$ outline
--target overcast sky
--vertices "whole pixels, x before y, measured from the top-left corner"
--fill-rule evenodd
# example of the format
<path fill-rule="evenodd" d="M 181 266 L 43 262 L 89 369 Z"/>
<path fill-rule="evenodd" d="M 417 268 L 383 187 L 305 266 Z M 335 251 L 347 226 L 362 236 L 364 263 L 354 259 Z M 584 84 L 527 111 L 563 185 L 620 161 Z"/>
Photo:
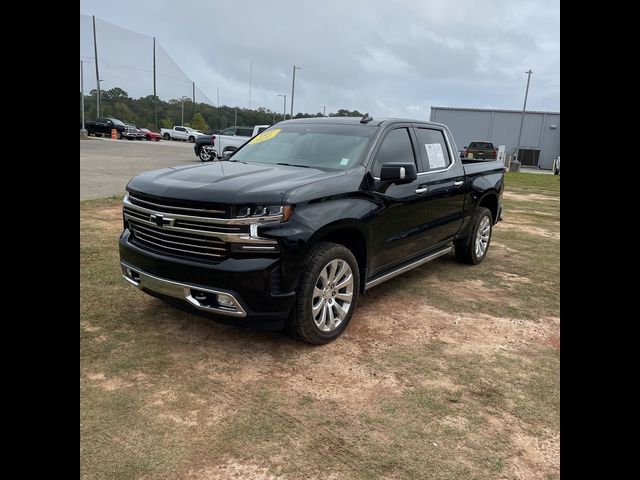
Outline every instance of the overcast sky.
<path fill-rule="evenodd" d="M 214 102 L 219 87 L 221 104 L 247 107 L 249 102 L 249 69 L 253 60 L 251 107 L 262 106 L 281 113 L 283 99 L 277 94 L 287 94 L 287 113 L 291 96 L 292 66 L 297 64 L 294 111 L 316 113 L 326 106 L 327 113 L 343 108 L 368 112 L 373 116 L 394 116 L 428 119 L 431 106 L 521 109 L 526 85 L 526 70 L 533 69 L 527 109 L 560 111 L 559 23 L 559 0 L 553 0 L 339 0 L 307 1 L 301 0 L 241 1 L 193 0 L 188 2 L 157 0 L 81 0 L 80 12 L 147 36 L 153 36 L 196 86 Z M 116 81 L 133 96 L 149 95 L 149 40 L 141 36 L 121 34 L 105 27 L 98 44 L 100 69 L 119 68 L 117 64 L 139 66 L 139 71 L 128 67 L 121 70 L 145 76 L 143 81 Z M 81 30 L 81 56 L 93 55 L 91 42 Z M 92 64 L 85 71 L 85 90 L 95 87 L 95 72 Z M 116 73 L 101 73 L 104 88 L 112 88 Z M 103 65 L 102 57 L 113 63 Z"/>

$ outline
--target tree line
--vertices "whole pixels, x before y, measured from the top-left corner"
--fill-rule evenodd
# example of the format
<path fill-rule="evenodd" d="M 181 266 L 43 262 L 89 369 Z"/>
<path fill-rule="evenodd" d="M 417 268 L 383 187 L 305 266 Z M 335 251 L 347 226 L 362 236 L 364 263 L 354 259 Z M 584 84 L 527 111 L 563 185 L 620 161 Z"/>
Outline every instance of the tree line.
<path fill-rule="evenodd" d="M 263 107 L 253 109 L 225 106 L 216 107 L 208 104 L 195 102 L 184 99 L 184 125 L 205 132 L 220 130 L 233 125 L 252 126 L 262 124 L 270 124 L 283 120 L 283 114 Z M 101 117 L 113 117 L 128 123 L 132 123 L 141 128 L 156 130 L 154 103 L 155 96 L 151 95 L 135 99 L 130 97 L 127 92 L 118 87 L 101 92 Z M 183 104 L 180 99 L 173 99 L 166 101 L 157 98 L 157 130 L 182 124 Z M 94 89 L 84 96 L 85 121 L 95 120 L 96 116 L 97 91 Z M 336 112 L 331 112 L 327 116 L 345 116 L 360 117 L 364 115 L 356 110 L 340 109 Z M 299 112 L 293 118 L 302 118 L 323 117 L 321 112 L 311 114 Z M 287 113 L 287 119 L 292 117 Z M 82 120 L 82 106 L 80 114 Z M 235 120 L 237 111 L 237 123 Z"/>

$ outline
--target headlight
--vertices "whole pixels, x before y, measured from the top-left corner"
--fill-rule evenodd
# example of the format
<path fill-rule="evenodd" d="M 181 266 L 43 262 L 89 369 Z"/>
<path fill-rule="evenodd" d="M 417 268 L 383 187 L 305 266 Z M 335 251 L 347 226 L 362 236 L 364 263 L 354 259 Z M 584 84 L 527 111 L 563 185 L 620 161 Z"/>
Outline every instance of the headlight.
<path fill-rule="evenodd" d="M 277 220 L 285 221 L 289 219 L 294 208 L 290 205 L 258 205 L 256 206 L 249 206 L 233 207 L 232 212 L 232 217 L 237 218 L 260 218 L 264 221 Z"/>

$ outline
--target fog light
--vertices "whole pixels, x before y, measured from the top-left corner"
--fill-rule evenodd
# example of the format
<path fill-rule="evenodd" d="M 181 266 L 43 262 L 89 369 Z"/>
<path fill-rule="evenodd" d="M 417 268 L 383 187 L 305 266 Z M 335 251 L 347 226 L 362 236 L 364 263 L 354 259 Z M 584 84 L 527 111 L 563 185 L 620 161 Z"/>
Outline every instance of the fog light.
<path fill-rule="evenodd" d="M 220 306 L 231 307 L 235 307 L 235 303 L 232 296 L 225 294 L 217 294 L 217 299 Z"/>

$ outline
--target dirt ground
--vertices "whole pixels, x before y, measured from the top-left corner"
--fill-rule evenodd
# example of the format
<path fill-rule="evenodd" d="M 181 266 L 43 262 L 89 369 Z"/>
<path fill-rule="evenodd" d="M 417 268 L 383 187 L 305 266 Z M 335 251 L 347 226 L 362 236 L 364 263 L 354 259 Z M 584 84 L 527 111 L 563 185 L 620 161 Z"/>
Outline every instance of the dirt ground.
<path fill-rule="evenodd" d="M 128 285 L 120 276 L 116 244 L 122 224 L 119 200 L 81 202 L 81 405 L 81 478 L 86 479 L 363 479 L 559 479 L 559 177 L 537 175 L 535 193 L 531 193 L 526 174 L 507 174 L 504 221 L 495 227 L 488 256 L 480 266 L 462 265 L 449 255 L 368 291 L 343 337 L 328 345 L 313 348 L 277 332 L 262 332 L 219 324 L 178 311 Z"/>

